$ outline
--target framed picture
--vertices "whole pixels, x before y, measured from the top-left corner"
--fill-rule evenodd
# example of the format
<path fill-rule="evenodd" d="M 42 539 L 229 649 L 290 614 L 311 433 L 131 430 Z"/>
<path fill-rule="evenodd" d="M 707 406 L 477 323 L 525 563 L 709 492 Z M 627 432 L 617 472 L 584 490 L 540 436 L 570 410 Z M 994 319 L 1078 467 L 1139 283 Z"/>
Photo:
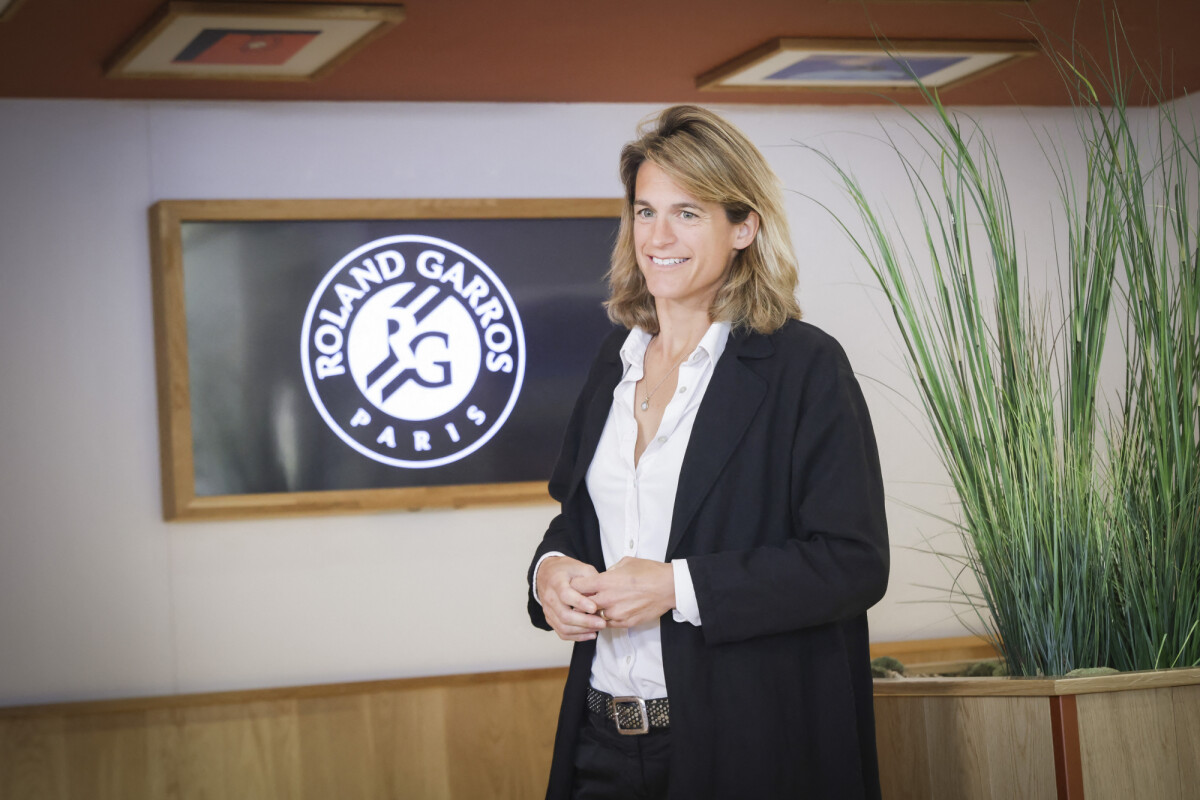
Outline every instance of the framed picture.
<path fill-rule="evenodd" d="M 915 77 L 930 88 L 945 89 L 975 78 L 1039 52 L 1037 42 L 959 41 L 898 41 L 882 42 L 872 39 L 807 39 L 779 38 L 744 54 L 698 77 L 696 81 L 698 89 L 746 91 L 815 90 L 834 91 L 916 89 Z"/>
<path fill-rule="evenodd" d="M 612 327 L 601 305 L 607 293 L 604 277 L 619 223 L 621 201 L 606 199 L 548 200 L 315 200 L 161 201 L 150 209 L 164 513 L 166 519 L 210 518 L 548 501 L 547 484 L 571 409 L 599 344 Z"/>
<path fill-rule="evenodd" d="M 221 3 L 167 2 L 113 58 L 105 70 L 109 78 L 190 78 L 232 80 L 310 80 L 322 77 L 374 39 L 405 19 L 403 5 L 304 4 L 296 3 Z"/>

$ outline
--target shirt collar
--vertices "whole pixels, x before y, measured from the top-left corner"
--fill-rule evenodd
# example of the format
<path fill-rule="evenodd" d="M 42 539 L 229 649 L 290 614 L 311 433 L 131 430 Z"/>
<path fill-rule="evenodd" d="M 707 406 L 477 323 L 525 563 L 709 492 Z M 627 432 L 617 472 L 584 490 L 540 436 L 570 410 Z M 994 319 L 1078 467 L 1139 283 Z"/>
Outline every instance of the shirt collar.
<path fill-rule="evenodd" d="M 714 322 L 710 326 L 695 349 L 683 363 L 685 364 L 694 363 L 705 355 L 714 365 L 720 358 L 728 342 L 731 326 L 729 322 Z M 643 367 L 645 353 L 653 336 L 636 325 L 630 332 L 620 350 L 624 373 L 628 374 L 630 368 L 636 365 L 640 374 Z"/>

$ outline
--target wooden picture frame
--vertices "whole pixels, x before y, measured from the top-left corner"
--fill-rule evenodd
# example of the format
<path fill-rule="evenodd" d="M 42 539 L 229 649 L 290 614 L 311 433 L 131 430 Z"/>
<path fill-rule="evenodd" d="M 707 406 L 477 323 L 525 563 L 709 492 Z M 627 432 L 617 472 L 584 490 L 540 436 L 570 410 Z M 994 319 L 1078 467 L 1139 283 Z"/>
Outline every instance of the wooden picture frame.
<path fill-rule="evenodd" d="M 423 200 L 163 200 L 149 210 L 164 519 L 170 520 L 276 516 L 549 501 L 547 483 L 571 408 L 597 347 L 612 327 L 600 305 L 607 293 L 603 278 L 623 205 L 618 199 Z M 431 292 L 438 299 L 423 322 L 418 307 Z M 394 337 L 407 325 L 408 351 Z M 401 370 L 394 353 L 412 362 Z"/>
<path fill-rule="evenodd" d="M 316 80 L 327 74 L 406 18 L 402 4 L 375 5 L 286 3 L 208 3 L 172 1 L 159 8 L 152 18 L 122 47 L 106 66 L 105 75 L 110 78 L 146 78 L 230 80 Z"/>
<path fill-rule="evenodd" d="M 907 40 L 777 38 L 697 77 L 697 89 L 709 91 L 884 91 L 917 89 L 909 69 L 929 88 L 943 90 L 958 86 L 1040 52 L 1039 44 L 1030 41 Z"/>

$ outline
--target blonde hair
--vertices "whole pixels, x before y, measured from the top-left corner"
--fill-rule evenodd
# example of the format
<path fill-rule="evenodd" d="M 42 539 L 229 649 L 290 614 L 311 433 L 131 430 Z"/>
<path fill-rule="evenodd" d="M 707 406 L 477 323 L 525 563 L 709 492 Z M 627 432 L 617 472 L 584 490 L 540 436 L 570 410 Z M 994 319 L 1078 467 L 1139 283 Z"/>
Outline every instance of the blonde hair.
<path fill-rule="evenodd" d="M 633 234 L 633 211 L 637 174 L 642 164 L 648 161 L 660 168 L 679 186 L 698 200 L 721 204 L 730 223 L 740 225 L 753 211 L 759 218 L 759 228 L 752 244 L 736 252 L 728 273 L 711 306 L 709 316 L 714 321 L 729 321 L 734 329 L 747 328 L 760 333 L 772 333 L 791 318 L 800 319 L 801 312 L 794 293 L 799 280 L 778 179 L 761 154 L 740 130 L 707 109 L 690 105 L 676 105 L 639 125 L 638 138 L 626 144 L 620 155 L 620 174 L 625 190 L 625 201 L 608 277 L 610 296 L 605 305 L 611 320 L 630 329 L 636 325 L 653 334 L 659 329 L 654 299 L 637 264 Z"/>

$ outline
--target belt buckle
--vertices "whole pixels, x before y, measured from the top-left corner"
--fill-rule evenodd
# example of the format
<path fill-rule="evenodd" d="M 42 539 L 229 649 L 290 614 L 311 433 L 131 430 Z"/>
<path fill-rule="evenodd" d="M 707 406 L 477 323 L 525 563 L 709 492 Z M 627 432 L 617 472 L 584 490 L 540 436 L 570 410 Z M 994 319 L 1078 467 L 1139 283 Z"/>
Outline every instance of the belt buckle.
<path fill-rule="evenodd" d="M 631 696 L 612 697 L 610 702 L 613 719 L 618 732 L 623 735 L 641 735 L 649 732 L 649 720 L 645 700 L 639 697 Z M 618 709 L 619 706 L 632 706 L 637 708 L 640 718 L 640 727 L 630 728 L 622 727 L 621 716 Z"/>

